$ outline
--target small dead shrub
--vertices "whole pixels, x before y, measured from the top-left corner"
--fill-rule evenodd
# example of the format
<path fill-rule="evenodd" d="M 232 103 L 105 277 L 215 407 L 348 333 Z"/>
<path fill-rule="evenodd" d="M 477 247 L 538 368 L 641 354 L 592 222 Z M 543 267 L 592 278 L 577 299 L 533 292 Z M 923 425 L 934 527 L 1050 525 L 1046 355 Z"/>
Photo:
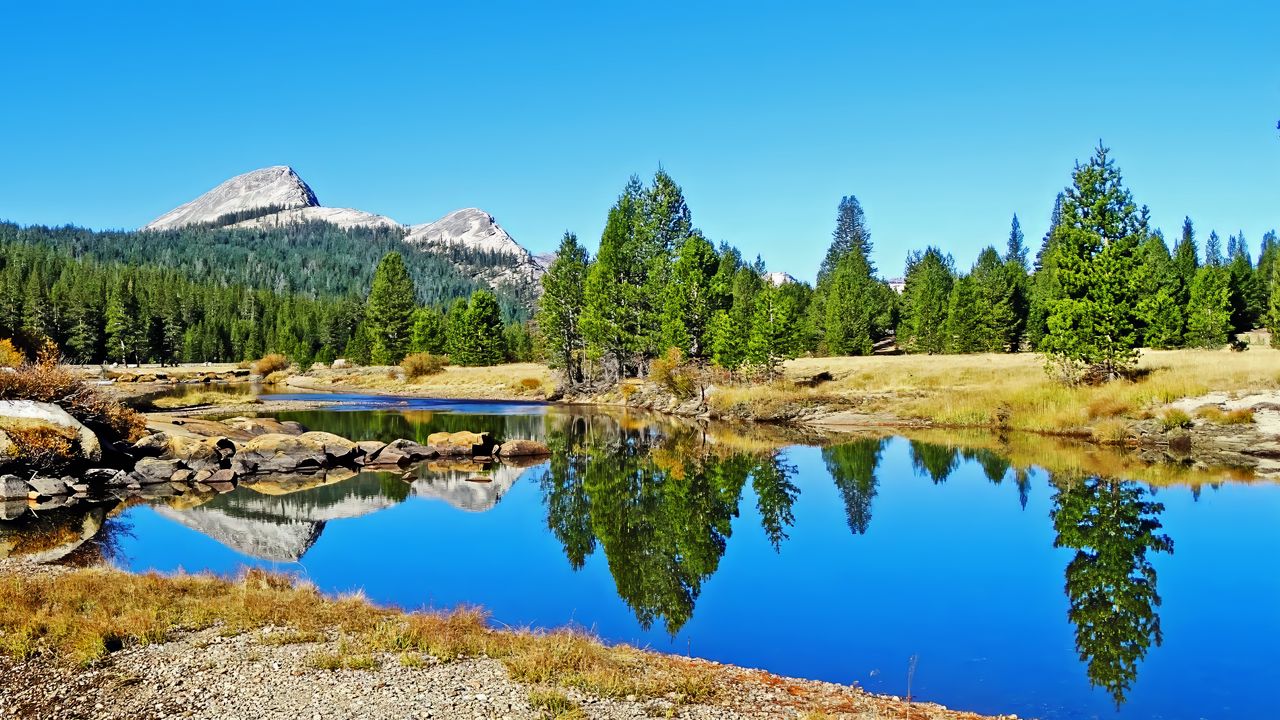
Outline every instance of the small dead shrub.
<path fill-rule="evenodd" d="M 276 372 L 286 370 L 290 365 L 290 361 L 285 355 L 277 353 L 273 353 L 264 356 L 252 364 L 252 370 L 256 374 L 266 377 Z"/>
<path fill-rule="evenodd" d="M 696 366 L 686 362 L 682 352 L 677 348 L 668 348 L 667 353 L 651 361 L 649 379 L 656 384 L 666 389 L 678 398 L 686 399 L 691 398 L 696 394 L 698 381 L 698 371 Z"/>
<path fill-rule="evenodd" d="M 443 356 L 424 352 L 407 355 L 400 364 L 406 378 L 411 380 L 441 373 L 447 365 L 448 359 Z"/>
<path fill-rule="evenodd" d="M 61 468 L 66 466 L 77 458 L 72 448 L 76 445 L 76 436 L 70 432 L 60 429 L 41 427 L 15 428 L 5 431 L 15 447 L 15 459 L 32 467 L 46 469 Z"/>
<path fill-rule="evenodd" d="M 270 385 L 284 384 L 287 380 L 290 374 L 287 370 L 277 370 L 265 376 L 262 383 Z"/>
<path fill-rule="evenodd" d="M 105 435 L 110 439 L 136 440 L 145 434 L 145 420 L 143 416 L 87 384 L 60 365 L 57 346 L 47 341 L 40 352 L 36 363 L 26 363 L 10 372 L 0 372 L 0 400 L 26 400 L 56 404 L 100 435 Z"/>

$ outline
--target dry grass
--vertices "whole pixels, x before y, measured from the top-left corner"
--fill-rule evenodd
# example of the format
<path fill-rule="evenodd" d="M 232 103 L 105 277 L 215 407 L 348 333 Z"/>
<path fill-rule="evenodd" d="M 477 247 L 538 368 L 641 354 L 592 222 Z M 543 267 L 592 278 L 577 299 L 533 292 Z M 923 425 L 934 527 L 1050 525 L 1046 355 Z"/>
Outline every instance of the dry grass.
<path fill-rule="evenodd" d="M 229 406 L 249 404 L 258 404 L 260 400 L 250 395 L 231 393 L 219 391 L 198 391 L 180 396 L 171 396 L 158 398 L 149 402 L 152 406 L 163 409 L 176 409 L 209 406 Z"/>
<path fill-rule="evenodd" d="M 709 701 L 714 694 L 711 670 L 699 663 L 622 646 L 607 647 L 586 633 L 570 629 L 547 632 L 495 630 L 488 626 L 485 614 L 475 609 L 407 614 L 374 606 L 359 596 L 325 597 L 313 587 L 252 569 L 236 582 L 209 576 L 133 575 L 101 567 L 44 575 L 0 575 L 0 653 L 19 660 L 47 653 L 52 661 L 86 666 L 104 657 L 112 647 L 162 642 L 176 632 L 216 627 L 226 636 L 271 627 L 262 642 L 306 641 L 334 635 L 339 641 L 338 650 L 319 652 L 310 661 L 317 668 L 376 669 L 383 654 L 430 656 L 445 661 L 482 655 L 501 660 L 515 679 L 548 687 L 573 687 L 605 697 L 664 696 L 690 701 Z"/>
<path fill-rule="evenodd" d="M 26 363 L 11 371 L 0 372 L 0 400 L 28 400 L 56 404 L 100 435 L 105 434 L 108 439 L 136 440 L 145 434 L 145 418 L 84 382 L 71 371 L 59 365 L 58 348 L 49 343 L 35 363 Z"/>
<path fill-rule="evenodd" d="M 410 380 L 415 380 L 426 376 L 440 374 L 448 364 L 448 358 L 423 352 L 407 355 L 399 364 L 406 378 Z"/>
<path fill-rule="evenodd" d="M 1235 425 L 1250 424 L 1254 422 L 1254 410 L 1250 408 L 1241 408 L 1233 410 L 1224 410 L 1220 407 L 1215 405 L 1207 405 L 1196 410 L 1196 416 L 1212 423 L 1226 425 Z"/>
<path fill-rule="evenodd" d="M 1211 392 L 1271 389 L 1280 388 L 1280 353 L 1268 348 L 1255 348 L 1247 352 L 1183 350 L 1177 351 L 1144 351 L 1139 366 L 1147 374 L 1137 381 L 1118 381 L 1101 386 L 1068 388 L 1054 382 L 1044 373 L 1042 356 L 1036 354 L 933 356 L 886 356 L 799 359 L 787 364 L 787 377 L 807 377 L 826 370 L 835 378 L 813 390 L 774 385 L 721 390 L 729 397 L 716 403 L 749 403 L 765 409 L 783 404 L 834 399 L 858 403 L 870 411 L 900 417 L 924 419 L 940 425 L 998 427 L 1048 433 L 1088 435 L 1097 420 L 1113 417 L 1139 418 L 1170 402 Z"/>
<path fill-rule="evenodd" d="M 251 368 L 254 373 L 261 376 L 266 377 L 276 372 L 287 370 L 290 366 L 290 361 L 284 354 L 273 353 L 264 356 L 252 364 Z"/>
<path fill-rule="evenodd" d="M 292 378 L 291 384 L 317 389 L 333 389 L 348 388 L 385 393 L 447 398 L 490 399 L 524 399 L 545 397 L 546 389 L 555 386 L 550 371 L 545 365 L 534 363 L 514 363 L 487 367 L 446 366 L 442 372 L 419 377 L 409 383 L 399 367 L 369 367 L 334 369 L 314 369 L 305 376 Z"/>
<path fill-rule="evenodd" d="M 542 720 L 578 720 L 586 717 L 578 704 L 562 692 L 556 690 L 536 689 L 529 693 L 528 700 L 530 707 L 537 712 Z"/>

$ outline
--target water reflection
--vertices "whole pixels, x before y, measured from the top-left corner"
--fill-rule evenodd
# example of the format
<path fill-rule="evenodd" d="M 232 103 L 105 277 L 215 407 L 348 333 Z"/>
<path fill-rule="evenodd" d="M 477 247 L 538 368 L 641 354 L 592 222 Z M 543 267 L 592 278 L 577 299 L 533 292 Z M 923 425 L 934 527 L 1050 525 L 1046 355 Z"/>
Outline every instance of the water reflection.
<path fill-rule="evenodd" d="M 505 554 L 558 581 L 535 601 L 584 611 L 570 618 L 590 624 L 614 612 L 645 631 L 644 642 L 667 635 L 707 642 L 719 614 L 728 617 L 725 578 L 735 604 L 750 607 L 752 591 L 775 593 L 755 575 L 768 569 L 811 596 L 778 594 L 782 602 L 848 603 L 856 612 L 886 617 L 886 629 L 852 631 L 818 673 L 875 653 L 866 638 L 914 651 L 901 636 L 912 619 L 937 610 L 887 592 L 858 592 L 865 587 L 900 587 L 930 598 L 949 568 L 928 563 L 935 552 L 961 570 L 945 580 L 977 597 L 1003 581 L 1028 585 L 1015 591 L 1050 596 L 1014 610 L 994 610 L 995 622 L 969 607 L 975 625 L 1016 619 L 1032 630 L 1004 644 L 1028 647 L 1007 651 L 1010 657 L 1066 656 L 1079 691 L 1053 690 L 1074 701 L 1142 705 L 1134 691 L 1143 661 L 1163 640 L 1155 559 L 1174 551 L 1161 504 L 1148 485 L 1127 480 L 1129 467 L 1096 449 L 1048 473 L 1033 469 L 1017 439 L 986 439 L 987 445 L 920 439 L 857 438 L 818 449 L 717 428 L 599 412 L 522 412 L 483 414 L 383 409 L 375 411 L 291 413 L 285 418 L 357 439 L 418 439 L 438 430 L 487 429 L 500 436 L 545 439 L 553 455 L 531 468 L 510 464 L 421 464 L 403 472 L 274 477 L 225 495 L 169 497 L 136 517 L 155 537 L 170 538 L 159 525 L 192 529 L 249 558 L 283 564 L 306 559 L 307 572 L 329 579 L 328 589 L 348 590 L 379 578 L 352 557 L 371 536 L 386 542 L 447 541 L 479 526 L 493 538 L 518 537 L 546 554 L 501 548 L 455 575 L 444 576 L 443 560 L 397 559 L 390 583 L 405 593 L 390 600 L 415 607 L 427 596 L 407 575 L 452 581 L 463 601 L 501 604 L 509 597 L 512 569 L 497 570 Z M 106 505 L 88 505 L 0 526 L 0 553 L 71 562 L 114 557 L 129 526 Z M 954 643 L 953 652 L 984 639 L 943 629 L 938 644 Z M 1186 586 L 1169 574 L 1165 592 L 1188 605 Z M 813 638 L 777 651 L 802 654 L 822 644 Z M 198 570 L 201 558 L 185 547 L 171 554 Z M 983 586 L 974 579 L 1007 564 L 1008 572 Z M 1001 560 L 991 560 L 990 536 L 979 530 L 999 533 Z M 778 619 L 779 626 L 803 636 L 808 623 Z M 588 609 L 572 592 L 606 598 Z M 403 534 L 376 535 L 382 525 L 397 525 Z M 1037 440 L 1037 453 L 1064 452 Z M 1169 523 L 1181 540 L 1193 528 Z M 1010 502 L 1015 488 L 1021 508 L 1035 511 L 1021 514 Z M 635 635 L 614 634 L 609 638 L 633 642 Z M 946 526 L 959 516 L 971 525 Z M 964 705 L 964 697 L 936 697 Z M 1037 671 L 1050 678 L 1058 666 Z"/>
<path fill-rule="evenodd" d="M 593 419 L 572 418 L 547 433 L 554 455 L 540 479 L 550 528 L 563 545 L 570 564 L 579 569 L 598 544 L 603 550 L 618 593 L 646 630 L 660 619 L 673 636 L 689 621 L 705 580 L 714 573 L 725 551 L 746 482 L 751 481 L 764 533 L 776 549 L 793 521 L 792 506 L 799 492 L 791 480 L 795 470 L 779 451 L 749 453 L 731 450 L 710 441 L 706 435 L 691 427 L 675 433 L 661 433 L 650 427 L 627 428 L 602 415 Z"/>
<path fill-rule="evenodd" d="M 1160 620 L 1155 608 L 1162 603 L 1156 587 L 1157 576 L 1147 553 L 1173 553 L 1173 541 L 1166 535 L 1160 534 L 1163 505 L 1149 499 L 1150 492 L 1136 483 L 1096 477 L 1077 478 L 1056 477 L 1052 519 L 1057 535 L 1054 545 L 1076 550 L 1065 571 L 1065 590 L 1069 600 L 1068 620 L 1075 626 L 1076 648 L 1093 685 L 1107 689 L 1119 708 L 1137 677 L 1138 667 L 1152 645 L 1162 644 Z"/>

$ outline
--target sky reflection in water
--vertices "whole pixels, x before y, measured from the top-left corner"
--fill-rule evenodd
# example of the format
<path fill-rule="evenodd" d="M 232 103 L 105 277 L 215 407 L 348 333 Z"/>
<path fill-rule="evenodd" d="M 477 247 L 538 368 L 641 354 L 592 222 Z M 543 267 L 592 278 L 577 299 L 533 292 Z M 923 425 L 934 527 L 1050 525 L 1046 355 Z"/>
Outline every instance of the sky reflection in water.
<path fill-rule="evenodd" d="M 121 539 L 124 562 L 131 569 L 234 571 L 249 564 L 300 573 L 330 592 L 361 589 L 373 600 L 410 608 L 481 604 L 500 625 L 587 625 L 605 638 L 799 676 L 857 683 L 873 691 L 905 695 L 909 658 L 918 656 L 912 695 L 958 708 L 1052 718 L 1123 717 L 1261 717 L 1271 708 L 1261 691 L 1278 680 L 1269 652 L 1280 633 L 1280 575 L 1269 551 L 1280 541 L 1280 487 L 1262 484 L 1152 490 L 1138 483 L 1013 470 L 1000 455 L 895 439 L 856 441 L 825 449 L 793 445 L 778 452 L 754 441 L 724 442 L 690 428 L 530 406 L 415 402 L 386 410 L 292 412 L 306 426 L 359 438 L 419 438 L 439 429 L 488 429 L 504 437 L 545 437 L 556 451 L 551 461 L 527 468 L 502 468 L 476 483 L 477 473 L 418 469 L 411 484 L 392 474 L 366 474 L 340 483 L 277 496 L 244 488 L 191 511 L 138 506 L 124 514 L 133 536 Z M 351 398 L 351 407 L 386 406 L 387 400 Z"/>

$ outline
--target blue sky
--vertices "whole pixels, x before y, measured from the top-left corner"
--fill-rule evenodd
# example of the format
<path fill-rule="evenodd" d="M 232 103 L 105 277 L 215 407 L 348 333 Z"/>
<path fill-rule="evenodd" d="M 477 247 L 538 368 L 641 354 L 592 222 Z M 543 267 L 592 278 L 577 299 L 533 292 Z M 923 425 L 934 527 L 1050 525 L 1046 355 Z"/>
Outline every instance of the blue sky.
<path fill-rule="evenodd" d="M 1100 139 L 1110 146 L 1132 190 L 1170 237 L 1189 214 L 1202 234 L 1243 230 L 1255 252 L 1263 231 L 1280 225 L 1280 42 L 1280 3 L 530 3 L 262 3 L 24 3 L 0 7 L 0 83 L 6 100 L 0 115 L 0 217 L 24 223 L 135 227 L 237 173 L 272 164 L 292 164 L 326 205 L 356 207 L 419 223 L 466 205 L 486 208 L 521 242 L 535 251 L 550 250 L 568 228 L 594 250 L 609 206 L 630 175 L 665 167 L 684 188 L 698 227 L 777 268 L 811 280 L 828 243 L 838 199 L 855 193 L 866 209 L 880 271 L 895 276 L 909 250 L 936 243 L 967 268 L 983 245 L 1004 243 L 1011 214 L 1018 213 L 1033 246 L 1044 233 L 1054 196 Z"/>

